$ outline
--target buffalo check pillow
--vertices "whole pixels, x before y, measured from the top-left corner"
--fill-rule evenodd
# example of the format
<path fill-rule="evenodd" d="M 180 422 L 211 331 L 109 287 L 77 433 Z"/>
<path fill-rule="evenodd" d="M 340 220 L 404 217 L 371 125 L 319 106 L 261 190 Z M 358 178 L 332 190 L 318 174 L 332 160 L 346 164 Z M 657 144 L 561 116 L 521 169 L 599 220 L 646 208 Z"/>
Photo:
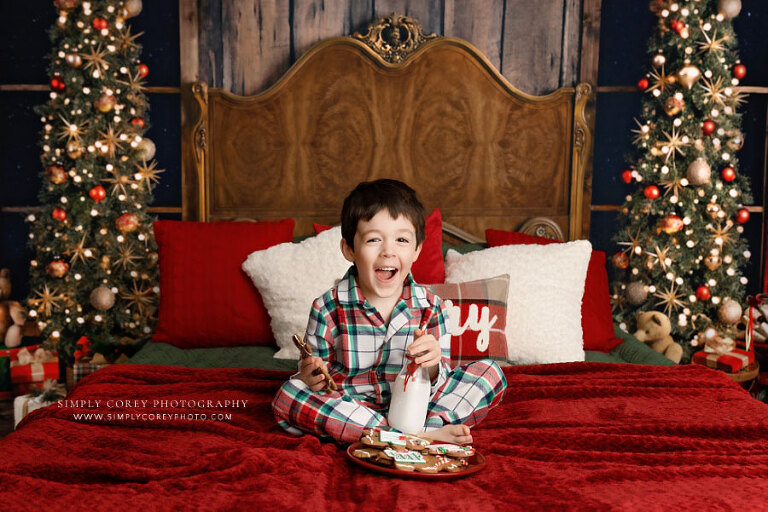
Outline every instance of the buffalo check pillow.
<path fill-rule="evenodd" d="M 491 278 L 459 283 L 434 284 L 427 286 L 446 304 L 448 311 L 448 326 L 451 337 L 451 363 L 453 367 L 482 359 L 490 359 L 502 363 L 507 361 L 507 341 L 505 332 L 507 315 L 507 299 L 509 284 L 509 275 L 500 275 Z"/>

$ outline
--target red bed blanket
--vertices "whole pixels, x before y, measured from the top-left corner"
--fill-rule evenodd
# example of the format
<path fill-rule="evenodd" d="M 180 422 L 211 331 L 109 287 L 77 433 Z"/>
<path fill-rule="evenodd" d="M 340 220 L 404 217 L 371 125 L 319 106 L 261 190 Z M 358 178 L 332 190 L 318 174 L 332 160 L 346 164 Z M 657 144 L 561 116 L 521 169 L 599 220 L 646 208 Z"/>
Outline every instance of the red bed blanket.
<path fill-rule="evenodd" d="M 503 402 L 473 432 L 475 448 L 487 457 L 485 470 L 451 482 L 418 482 L 375 474 L 346 461 L 344 447 L 309 436 L 294 438 L 276 427 L 269 403 L 287 373 L 236 369 L 201 370 L 147 365 L 114 365 L 88 376 L 71 392 L 63 406 L 56 404 L 29 414 L 18 429 L 0 442 L 0 507 L 4 510 L 221 510 L 422 510 L 527 510 L 532 508 L 602 510 L 757 510 L 768 504 L 768 406 L 755 400 L 722 373 L 694 365 L 669 368 L 601 363 L 573 363 L 505 368 L 508 386 Z M 208 419 L 157 418 L 161 414 L 206 415 Z M 213 421 L 211 415 L 230 413 L 231 420 Z"/>

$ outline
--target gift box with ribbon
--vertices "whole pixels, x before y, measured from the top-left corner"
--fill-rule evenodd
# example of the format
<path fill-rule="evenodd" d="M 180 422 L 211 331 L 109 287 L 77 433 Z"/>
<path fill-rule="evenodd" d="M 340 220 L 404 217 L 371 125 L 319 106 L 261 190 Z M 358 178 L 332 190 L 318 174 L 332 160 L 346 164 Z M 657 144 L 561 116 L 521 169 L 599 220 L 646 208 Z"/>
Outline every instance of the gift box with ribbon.
<path fill-rule="evenodd" d="M 47 379 L 59 380 L 59 365 L 58 358 L 52 353 L 42 348 L 36 348 L 33 352 L 29 350 L 32 347 L 24 347 L 17 352 L 16 359 L 11 361 L 10 365 L 11 379 L 13 390 L 15 396 L 24 395 L 30 393 L 33 389 L 42 390 L 42 384 Z"/>
<path fill-rule="evenodd" d="M 694 363 L 705 365 L 711 368 L 719 369 L 731 373 L 735 373 L 748 366 L 754 361 L 754 352 L 738 348 L 735 348 L 730 351 L 724 353 L 720 353 L 703 350 L 695 352 L 692 359 Z"/>
<path fill-rule="evenodd" d="M 10 361 L 17 361 L 17 355 L 19 351 L 25 348 L 29 351 L 35 351 L 40 345 L 31 345 L 26 347 L 7 348 L 0 348 L 0 399 L 9 399 L 13 398 L 12 393 L 12 388 L 10 374 Z"/>
<path fill-rule="evenodd" d="M 42 387 L 42 393 L 36 395 L 32 394 L 17 396 L 14 400 L 14 429 L 22 419 L 29 413 L 35 410 L 57 402 L 63 399 L 66 394 L 64 386 L 51 379 L 43 382 Z"/>

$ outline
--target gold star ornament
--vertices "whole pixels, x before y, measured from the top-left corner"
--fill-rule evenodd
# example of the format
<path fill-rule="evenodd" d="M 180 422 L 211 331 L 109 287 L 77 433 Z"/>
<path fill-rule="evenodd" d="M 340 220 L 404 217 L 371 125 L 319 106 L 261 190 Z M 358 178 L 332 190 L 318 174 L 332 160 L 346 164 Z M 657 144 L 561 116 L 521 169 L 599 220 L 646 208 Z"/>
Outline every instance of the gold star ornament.
<path fill-rule="evenodd" d="M 156 161 L 153 160 L 149 165 L 145 162 L 136 165 L 137 171 L 134 177 L 137 182 L 146 185 L 147 191 L 151 192 L 153 183 L 159 183 L 159 174 L 160 174 L 166 171 L 162 169 L 156 169 Z"/>

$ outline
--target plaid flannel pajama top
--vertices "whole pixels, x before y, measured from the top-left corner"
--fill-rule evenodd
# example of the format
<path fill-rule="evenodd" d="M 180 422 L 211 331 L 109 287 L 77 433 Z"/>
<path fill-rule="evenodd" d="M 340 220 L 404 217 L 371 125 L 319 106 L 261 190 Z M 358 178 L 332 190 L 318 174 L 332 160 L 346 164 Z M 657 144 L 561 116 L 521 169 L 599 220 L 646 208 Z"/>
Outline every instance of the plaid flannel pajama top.
<path fill-rule="evenodd" d="M 414 339 L 414 330 L 421 327 L 439 341 L 442 351 L 438 375 L 433 383 L 425 430 L 435 430 L 447 424 L 477 425 L 500 401 L 507 383 L 498 365 L 490 360 L 475 361 L 450 370 L 450 335 L 447 328 L 447 310 L 437 296 L 407 277 L 401 298 L 393 310 L 389 324 L 385 323 L 378 311 L 366 301 L 358 284 L 352 267 L 337 285 L 315 301 L 310 314 L 305 340 L 312 346 L 313 353 L 327 362 L 329 372 L 339 387 L 335 392 L 312 392 L 296 374 L 281 386 L 272 403 L 273 411 L 280 426 L 294 434 L 310 433 L 323 437 L 329 436 L 340 442 L 354 442 L 359 440 L 365 428 L 388 427 L 386 415 L 391 396 L 390 387 L 405 363 L 406 348 Z"/>

